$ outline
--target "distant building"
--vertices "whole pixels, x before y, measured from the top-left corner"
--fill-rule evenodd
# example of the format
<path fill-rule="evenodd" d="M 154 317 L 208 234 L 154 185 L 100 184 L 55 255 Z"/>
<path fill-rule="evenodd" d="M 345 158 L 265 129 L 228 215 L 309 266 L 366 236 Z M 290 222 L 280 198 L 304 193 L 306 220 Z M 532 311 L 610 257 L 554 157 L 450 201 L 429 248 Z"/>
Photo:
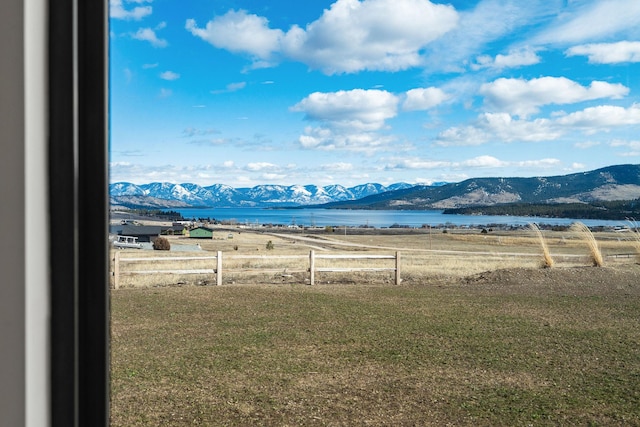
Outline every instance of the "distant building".
<path fill-rule="evenodd" d="M 112 225 L 110 228 L 110 234 L 136 237 L 138 242 L 153 242 L 156 238 L 160 236 L 163 227 L 158 226 L 126 225 Z"/>
<path fill-rule="evenodd" d="M 184 234 L 185 226 L 182 224 L 178 223 L 174 223 L 169 227 L 163 226 L 162 229 L 161 233 L 164 235 L 182 235 Z"/>
<path fill-rule="evenodd" d="M 189 237 L 191 238 L 208 239 L 212 239 L 213 237 L 213 231 L 215 230 L 205 227 L 197 227 L 190 230 L 189 231 Z"/>

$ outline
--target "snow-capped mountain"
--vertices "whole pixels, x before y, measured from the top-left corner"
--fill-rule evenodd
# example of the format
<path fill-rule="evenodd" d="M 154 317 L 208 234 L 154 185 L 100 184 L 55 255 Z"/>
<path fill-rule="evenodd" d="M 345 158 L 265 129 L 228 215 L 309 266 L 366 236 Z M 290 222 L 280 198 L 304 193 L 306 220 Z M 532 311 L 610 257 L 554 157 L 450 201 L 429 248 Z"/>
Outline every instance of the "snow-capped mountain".
<path fill-rule="evenodd" d="M 349 188 L 339 185 L 330 185 L 322 187 L 315 185 L 260 185 L 249 188 L 235 188 L 221 184 L 216 184 L 204 187 L 196 184 L 188 183 L 177 184 L 162 182 L 157 182 L 138 185 L 125 182 L 111 183 L 109 190 L 113 204 L 129 205 L 128 199 L 135 200 L 135 206 L 141 206 L 144 202 L 145 198 L 149 198 L 149 205 L 155 207 L 167 200 L 167 207 L 200 207 L 204 206 L 211 207 L 290 207 L 311 205 L 342 201 L 353 200 L 391 190 L 409 188 L 413 186 L 406 183 L 396 183 L 387 187 L 377 183 L 364 184 Z"/>
<path fill-rule="evenodd" d="M 444 209 L 499 205 L 512 203 L 527 204 L 589 203 L 593 201 L 634 201 L 640 197 L 640 165 L 627 164 L 610 166 L 592 171 L 557 176 L 522 178 L 472 178 L 458 183 L 438 183 L 415 185 L 398 183 L 386 186 L 376 183 L 369 183 L 347 188 L 340 185 L 332 185 L 321 187 L 314 185 L 260 185 L 249 188 L 234 188 L 219 184 L 204 187 L 194 184 L 153 183 L 140 185 L 124 182 L 110 184 L 111 204 L 132 207 L 165 208 L 204 207 L 290 207 L 320 205 L 325 207 L 359 209 Z M 632 217 L 632 210 L 624 214 Z"/>

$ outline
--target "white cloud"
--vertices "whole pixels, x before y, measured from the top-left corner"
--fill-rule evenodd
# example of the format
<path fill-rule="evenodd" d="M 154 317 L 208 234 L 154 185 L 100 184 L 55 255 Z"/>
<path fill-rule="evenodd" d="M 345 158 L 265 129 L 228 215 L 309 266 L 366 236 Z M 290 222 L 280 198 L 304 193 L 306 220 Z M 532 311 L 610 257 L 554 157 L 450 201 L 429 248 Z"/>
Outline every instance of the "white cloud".
<path fill-rule="evenodd" d="M 168 81 L 176 80 L 180 78 L 180 74 L 170 71 L 165 71 L 160 74 L 160 78 L 164 79 L 165 80 L 170 80 Z"/>
<path fill-rule="evenodd" d="M 600 145 L 600 142 L 596 141 L 585 141 L 581 142 L 576 142 L 574 145 L 574 147 L 581 149 L 587 149 L 596 146 Z"/>
<path fill-rule="evenodd" d="M 615 140 L 610 143 L 610 146 L 615 147 L 625 147 L 632 148 L 632 149 L 640 151 L 640 140 L 634 141 L 619 140 Z"/>
<path fill-rule="evenodd" d="M 283 50 L 288 57 L 298 60 L 308 65 L 313 69 L 319 69 L 327 74 L 350 73 L 367 70 L 397 71 L 421 65 L 420 51 L 433 41 L 454 28 L 458 21 L 458 16 L 454 8 L 448 5 L 436 5 L 427 0 L 405 0 L 401 2 L 394 0 L 338 0 L 317 20 L 307 25 L 305 29 L 295 26 L 288 31 L 283 41 Z"/>
<path fill-rule="evenodd" d="M 486 113 L 480 122 L 483 128 L 488 134 L 490 138 L 496 138 L 504 142 L 513 142 L 518 141 L 529 142 L 533 142 L 554 140 L 561 136 L 562 132 L 554 128 L 553 123 L 547 119 L 536 119 L 531 121 L 515 119 L 504 113 Z"/>
<path fill-rule="evenodd" d="M 392 163 L 385 165 L 384 169 L 389 170 L 418 169 L 433 169 L 446 168 L 451 167 L 452 162 L 446 161 L 430 160 L 413 157 L 411 158 L 396 159 L 394 163 Z"/>
<path fill-rule="evenodd" d="M 122 0 L 109 0 L 109 11 L 110 17 L 115 19 L 132 20 L 140 20 L 145 17 L 152 13 L 152 6 L 137 6 L 130 10 L 125 9 L 122 3 Z M 140 4 L 144 3 L 144 1 L 129 0 L 128 2 L 134 2 Z M 153 0 L 150 0 L 149 3 Z"/>
<path fill-rule="evenodd" d="M 264 181 L 271 182 L 275 182 L 283 180 L 288 176 L 285 174 L 269 173 L 265 173 L 260 175 L 260 178 L 261 182 L 266 182 Z"/>
<path fill-rule="evenodd" d="M 469 126 L 453 127 L 441 132 L 436 139 L 436 145 L 445 146 L 461 146 L 480 145 L 491 141 L 512 142 L 516 141 L 531 142 L 554 140 L 562 135 L 562 131 L 554 127 L 552 122 L 547 119 L 537 119 L 532 121 L 515 119 L 506 113 L 484 113 L 478 117 L 475 123 Z"/>
<path fill-rule="evenodd" d="M 227 85 L 226 89 L 231 92 L 235 91 L 240 90 L 246 87 L 246 82 L 237 82 L 235 83 L 231 83 Z"/>
<path fill-rule="evenodd" d="M 640 104 L 634 104 L 627 108 L 617 106 L 605 105 L 590 107 L 569 114 L 555 115 L 553 119 L 540 118 L 533 120 L 515 119 L 507 113 L 485 113 L 480 115 L 475 122 L 468 126 L 452 127 L 441 132 L 435 139 L 435 144 L 441 146 L 464 146 L 481 145 L 492 141 L 505 142 L 526 142 L 549 141 L 555 140 L 572 131 L 579 131 L 589 135 L 601 132 L 606 132 L 617 127 L 640 125 Z M 576 143 L 577 148 L 586 148 L 585 143 Z"/>
<path fill-rule="evenodd" d="M 558 124 L 564 126 L 578 127 L 583 129 L 588 133 L 593 133 L 613 127 L 632 125 L 640 125 L 640 104 L 634 104 L 628 108 L 606 105 L 591 107 L 563 116 L 557 119 Z"/>
<path fill-rule="evenodd" d="M 186 21 L 187 30 L 218 48 L 250 55 L 254 61 L 253 68 L 270 66 L 280 56 L 305 63 L 312 69 L 321 69 L 325 74 L 350 73 L 366 70 L 397 71 L 421 65 L 421 52 L 429 43 L 456 27 L 458 16 L 453 6 L 433 4 L 428 0 L 337 0 L 319 19 L 307 25 L 304 29 L 295 25 L 286 32 L 270 28 L 266 18 L 240 11 L 231 11 L 208 22 L 204 28 L 200 28 L 192 18 Z"/>
<path fill-rule="evenodd" d="M 540 58 L 535 51 L 529 48 L 510 51 L 507 55 L 498 54 L 495 58 L 487 55 L 483 55 L 476 58 L 476 63 L 471 66 L 474 70 L 486 68 L 501 70 L 505 68 L 514 68 L 524 66 L 533 65 L 540 62 Z"/>
<path fill-rule="evenodd" d="M 289 109 L 294 112 L 304 112 L 306 120 L 320 122 L 320 127 L 307 127 L 304 134 L 299 137 L 299 142 L 302 147 L 308 149 L 333 150 L 345 150 L 366 153 L 370 154 L 374 152 L 389 149 L 389 145 L 395 138 L 376 133 L 385 127 L 385 121 L 396 116 L 399 99 L 395 94 L 381 90 L 371 90 L 356 89 L 349 91 L 341 91 L 329 93 L 316 92 L 311 94 Z"/>
<path fill-rule="evenodd" d="M 322 127 L 318 128 L 307 127 L 304 134 L 299 137 L 299 142 L 302 148 L 326 151 L 342 150 L 361 153 L 368 155 L 372 155 L 376 152 L 391 150 L 391 144 L 395 141 L 394 137 L 378 134 L 374 132 L 363 132 L 339 130 L 335 131 L 331 129 Z M 402 150 L 402 147 L 393 147 L 394 151 Z"/>
<path fill-rule="evenodd" d="M 348 91 L 341 91 L 329 93 L 317 92 L 311 94 L 289 109 L 295 112 L 304 112 L 306 119 L 326 123 L 334 127 L 356 129 L 362 131 L 378 130 L 384 127 L 386 120 L 396 116 L 399 101 L 398 97 L 389 92 L 381 90 L 371 90 L 356 89 Z"/>
<path fill-rule="evenodd" d="M 222 165 L 203 164 L 195 165 L 179 165 L 173 164 L 151 165 L 147 165 L 124 162 L 110 162 L 110 175 L 112 182 L 130 182 L 138 184 L 142 184 L 152 182 L 165 182 L 178 183 L 191 182 L 202 185 L 210 185 L 213 183 L 225 181 L 225 177 L 229 174 L 227 169 L 222 168 Z"/>
<path fill-rule="evenodd" d="M 146 41 L 150 42 L 154 47 L 165 47 L 169 44 L 166 40 L 158 38 L 154 30 L 150 28 L 141 28 L 134 34 L 132 34 L 132 37 L 137 40 Z"/>
<path fill-rule="evenodd" d="M 503 167 L 507 165 L 507 162 L 502 161 L 492 156 L 487 155 L 483 155 L 470 159 L 460 162 L 458 166 L 467 167 L 478 168 L 482 168 L 493 167 L 491 168 Z"/>
<path fill-rule="evenodd" d="M 472 162 L 468 162 L 461 165 L 464 167 L 477 165 L 477 167 L 511 167 L 526 168 L 545 169 L 560 165 L 561 163 L 560 159 L 550 158 L 546 158 L 533 160 L 513 161 L 501 161 L 496 158 L 494 162 L 489 156 L 482 156 L 488 159 L 479 158 Z"/>
<path fill-rule="evenodd" d="M 242 10 L 238 11 L 232 10 L 223 15 L 216 17 L 207 23 L 205 28 L 199 28 L 194 19 L 187 19 L 185 28 L 195 36 L 199 37 L 217 48 L 224 49 L 237 53 L 245 53 L 257 59 L 266 60 L 270 59 L 273 53 L 279 49 L 280 41 L 284 35 L 282 31 L 269 28 L 267 19 Z"/>
<path fill-rule="evenodd" d="M 567 56 L 587 56 L 590 63 L 599 64 L 631 63 L 640 62 L 640 42 L 621 41 L 614 43 L 607 43 L 587 44 L 575 46 L 569 49 L 565 52 Z"/>
<path fill-rule="evenodd" d="M 490 135 L 479 126 L 472 126 L 451 127 L 439 133 L 435 140 L 436 145 L 448 147 L 449 146 L 472 146 L 485 144 L 490 141 Z"/>
<path fill-rule="evenodd" d="M 472 59 L 494 42 L 505 37 L 511 38 L 516 34 L 520 37 L 525 37 L 531 26 L 548 19 L 549 14 L 557 13 L 557 2 L 546 0 L 481 0 L 475 6 L 459 13 L 459 25 L 453 30 L 431 45 L 426 53 L 425 66 L 431 71 L 464 72 Z M 523 53 L 529 51 L 516 49 L 505 55 L 500 55 L 498 61 L 501 67 L 526 65 L 534 59 L 534 55 Z M 495 65 L 496 58 L 485 56 L 480 61 L 485 61 L 485 65 Z"/>
<path fill-rule="evenodd" d="M 605 38 L 630 32 L 637 34 L 640 17 L 640 3 L 636 0 L 596 0 L 585 2 L 572 2 L 566 12 L 558 15 L 557 22 L 548 27 L 535 40 L 541 43 L 579 43 L 585 41 Z"/>
<path fill-rule="evenodd" d="M 326 164 L 321 165 L 321 170 L 327 171 L 338 172 L 345 172 L 352 171 L 354 167 L 351 163 L 339 162 L 336 163 Z"/>
<path fill-rule="evenodd" d="M 246 82 L 235 82 L 226 85 L 225 89 L 211 91 L 212 94 L 218 94 L 235 92 L 244 89 L 246 86 Z"/>
<path fill-rule="evenodd" d="M 443 90 L 433 87 L 421 88 L 412 89 L 406 92 L 406 97 L 402 107 L 404 111 L 426 110 L 434 107 L 442 103 L 450 98 Z"/>
<path fill-rule="evenodd" d="M 246 170 L 256 172 L 254 171 L 273 170 L 279 170 L 280 168 L 276 165 L 271 163 L 265 162 L 256 162 L 252 163 L 248 163 L 246 166 Z"/>
<path fill-rule="evenodd" d="M 552 104 L 561 105 L 603 98 L 620 98 L 629 94 L 629 88 L 619 84 L 612 84 L 600 81 L 594 81 L 587 87 L 582 86 L 575 82 L 563 77 L 542 77 L 530 80 L 501 78 L 481 86 L 479 93 L 485 97 L 485 104 L 497 111 L 502 111 L 524 117 L 538 112 L 540 106 Z"/>
<path fill-rule="evenodd" d="M 229 83 L 227 86 L 227 91 L 232 92 L 234 92 L 238 90 L 243 89 L 247 86 L 247 82 L 239 82 L 235 83 Z"/>
<path fill-rule="evenodd" d="M 219 130 L 215 129 L 199 129 L 191 127 L 187 127 L 189 128 L 184 129 L 182 133 L 185 137 L 206 136 L 206 135 L 219 134 L 220 132 Z"/>
<path fill-rule="evenodd" d="M 515 167 L 538 168 L 547 168 L 555 166 L 561 163 L 560 160 L 553 158 L 546 158 L 533 160 L 513 161 L 505 161 L 489 155 L 483 155 L 472 158 L 456 161 L 431 160 L 416 158 L 410 158 L 396 159 L 394 163 L 386 164 L 384 170 L 423 169 L 447 169 L 488 168 L 510 168 Z"/>
<path fill-rule="evenodd" d="M 624 157 L 635 157 L 640 156 L 640 140 L 633 141 L 615 140 L 610 143 L 610 147 L 619 148 L 623 148 L 628 150 L 621 152 L 617 155 Z"/>

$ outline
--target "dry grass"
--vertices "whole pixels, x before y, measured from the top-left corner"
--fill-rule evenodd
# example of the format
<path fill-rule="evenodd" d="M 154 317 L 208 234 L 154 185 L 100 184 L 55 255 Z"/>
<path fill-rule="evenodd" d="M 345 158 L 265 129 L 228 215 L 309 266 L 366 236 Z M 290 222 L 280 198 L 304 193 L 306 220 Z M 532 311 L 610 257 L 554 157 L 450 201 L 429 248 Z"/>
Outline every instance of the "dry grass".
<path fill-rule="evenodd" d="M 544 267 L 550 268 L 554 266 L 554 261 L 550 254 L 547 244 L 541 231 L 535 223 L 531 223 L 529 226 L 535 233 L 539 240 L 543 255 L 543 262 Z"/>
<path fill-rule="evenodd" d="M 594 266 L 602 267 L 604 264 L 604 260 L 600 249 L 597 241 L 590 230 L 587 226 L 580 222 L 575 222 L 571 227 L 571 231 L 577 234 L 588 247 L 590 256 Z"/>
<path fill-rule="evenodd" d="M 229 231 L 216 232 L 219 238 L 212 240 L 193 240 L 177 236 L 170 238 L 173 249 L 185 244 L 199 243 L 203 250 L 196 252 L 172 252 L 121 250 L 121 258 L 136 257 L 215 256 L 218 250 L 223 252 L 223 284 L 242 283 L 308 283 L 309 251 L 313 250 L 318 254 L 393 254 L 398 250 L 401 255 L 401 276 L 404 281 L 418 283 L 432 277 L 457 278 L 485 271 L 508 268 L 535 268 L 540 266 L 540 248 L 543 252 L 543 266 L 571 267 L 589 264 L 603 264 L 606 257 L 640 251 L 640 240 L 629 241 L 629 237 L 614 233 L 597 233 L 597 242 L 592 232 L 545 232 L 544 237 L 527 230 L 492 232 L 487 235 L 475 230 L 450 230 L 446 233 L 436 232 L 429 234 L 420 230 L 413 230 L 401 235 L 345 235 L 338 233 L 305 233 L 273 234 L 244 230 L 231 232 L 233 238 L 227 238 Z M 153 287 L 180 284 L 215 284 L 215 275 L 177 275 L 173 274 L 145 275 L 126 275 L 127 271 L 151 269 L 175 270 L 180 269 L 215 269 L 216 259 L 180 261 L 121 263 L 121 287 Z M 315 279 L 321 283 L 353 282 L 391 283 L 393 272 L 374 273 L 318 273 Z M 315 261 L 318 267 L 390 267 L 394 261 L 319 260 Z M 600 258 L 584 253 L 585 237 L 592 244 Z M 609 263 L 629 262 L 626 258 L 610 259 Z M 267 251 L 266 246 L 270 240 L 274 248 Z"/>

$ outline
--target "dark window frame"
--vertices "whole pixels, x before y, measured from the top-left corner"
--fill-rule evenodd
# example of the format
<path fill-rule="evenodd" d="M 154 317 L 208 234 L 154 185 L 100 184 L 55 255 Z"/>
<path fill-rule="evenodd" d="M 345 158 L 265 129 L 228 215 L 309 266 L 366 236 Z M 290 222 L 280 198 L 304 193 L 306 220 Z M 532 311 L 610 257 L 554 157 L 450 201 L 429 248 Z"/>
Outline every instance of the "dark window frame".
<path fill-rule="evenodd" d="M 108 267 L 108 43 L 108 2 L 104 0 L 48 0 L 48 35 L 49 188 L 51 307 L 51 426 L 107 426 L 109 422 L 109 304 Z"/>

